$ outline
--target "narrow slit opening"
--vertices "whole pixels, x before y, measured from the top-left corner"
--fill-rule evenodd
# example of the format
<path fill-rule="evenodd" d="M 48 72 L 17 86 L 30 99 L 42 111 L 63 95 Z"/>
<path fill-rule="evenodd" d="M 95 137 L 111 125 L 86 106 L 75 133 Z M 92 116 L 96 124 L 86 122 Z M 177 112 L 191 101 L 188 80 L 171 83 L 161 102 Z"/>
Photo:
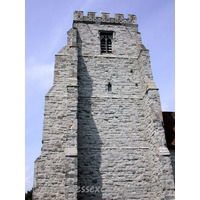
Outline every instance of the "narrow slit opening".
<path fill-rule="evenodd" d="M 108 84 L 108 92 L 111 92 L 112 90 L 112 86 L 110 82 Z"/>

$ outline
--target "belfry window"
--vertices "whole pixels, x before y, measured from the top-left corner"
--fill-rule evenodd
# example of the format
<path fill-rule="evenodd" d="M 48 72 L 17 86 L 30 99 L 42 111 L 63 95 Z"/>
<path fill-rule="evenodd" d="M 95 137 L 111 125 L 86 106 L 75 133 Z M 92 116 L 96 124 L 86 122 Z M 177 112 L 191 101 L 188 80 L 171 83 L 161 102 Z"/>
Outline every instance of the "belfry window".
<path fill-rule="evenodd" d="M 100 32 L 100 41 L 101 49 L 101 53 L 112 53 L 112 45 L 113 33 L 111 32 Z"/>

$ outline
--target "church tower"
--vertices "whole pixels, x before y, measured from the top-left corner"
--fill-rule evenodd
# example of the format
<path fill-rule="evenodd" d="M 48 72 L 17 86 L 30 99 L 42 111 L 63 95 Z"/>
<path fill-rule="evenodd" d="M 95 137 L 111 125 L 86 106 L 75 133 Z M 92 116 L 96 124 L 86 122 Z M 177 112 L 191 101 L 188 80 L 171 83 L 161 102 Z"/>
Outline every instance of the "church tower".
<path fill-rule="evenodd" d="M 96 12 L 88 12 L 88 16 L 84 16 L 82 11 L 74 11 L 73 27 L 68 32 L 67 44 L 55 55 L 54 84 L 45 97 L 45 107 L 41 155 L 35 160 L 33 199 L 63 199 L 73 200 L 80 199 L 88 200 L 113 199 L 150 199 L 154 200 L 169 199 L 174 199 L 174 181 L 169 151 L 166 146 L 159 92 L 153 80 L 152 71 L 150 63 L 149 50 L 142 44 L 141 37 L 138 27 L 136 16 L 129 14 L 126 19 L 122 14 L 115 14 L 113 19 L 109 13 L 101 13 L 101 17 L 97 17 Z"/>

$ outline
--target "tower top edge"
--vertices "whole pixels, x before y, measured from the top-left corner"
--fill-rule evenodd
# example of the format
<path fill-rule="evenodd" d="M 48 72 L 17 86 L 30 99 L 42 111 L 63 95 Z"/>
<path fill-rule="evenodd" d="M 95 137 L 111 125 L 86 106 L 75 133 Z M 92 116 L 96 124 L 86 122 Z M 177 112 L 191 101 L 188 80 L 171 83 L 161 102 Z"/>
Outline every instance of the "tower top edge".
<path fill-rule="evenodd" d="M 72 20 L 79 22 L 95 22 L 99 23 L 101 22 L 110 23 L 133 24 L 137 24 L 137 20 L 136 15 L 132 14 L 128 14 L 126 19 L 125 17 L 124 19 L 124 14 L 115 13 L 114 16 L 114 18 L 110 17 L 110 13 L 101 12 L 101 17 L 99 17 L 97 16 L 97 12 L 88 12 L 86 17 L 83 12 L 84 11 L 74 11 L 74 19 Z"/>

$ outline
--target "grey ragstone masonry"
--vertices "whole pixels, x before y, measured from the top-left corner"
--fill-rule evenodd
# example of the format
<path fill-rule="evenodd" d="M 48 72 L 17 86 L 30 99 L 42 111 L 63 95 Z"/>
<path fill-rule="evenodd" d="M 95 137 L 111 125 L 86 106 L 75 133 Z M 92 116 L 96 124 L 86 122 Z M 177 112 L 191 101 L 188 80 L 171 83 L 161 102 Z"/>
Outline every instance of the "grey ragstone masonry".
<path fill-rule="evenodd" d="M 68 31 L 68 43 L 56 55 L 54 75 L 54 84 L 45 97 L 45 105 L 44 122 L 41 155 L 35 160 L 34 182 L 33 199 L 88 199 L 153 199 L 174 199 L 174 181 L 169 150 L 166 148 L 159 92 L 153 80 L 149 52 L 142 43 L 135 14 L 126 18 L 121 14 L 115 14 L 113 19 L 109 13 L 102 13 L 102 17 L 97 17 L 95 12 L 88 12 L 88 16 L 84 16 L 82 11 L 74 11 L 73 28 Z M 113 35 L 112 44 L 112 53 L 101 54 L 100 43 L 100 35 L 101 31 L 112 31 Z M 112 92 L 107 91 L 109 82 L 112 86 Z"/>

